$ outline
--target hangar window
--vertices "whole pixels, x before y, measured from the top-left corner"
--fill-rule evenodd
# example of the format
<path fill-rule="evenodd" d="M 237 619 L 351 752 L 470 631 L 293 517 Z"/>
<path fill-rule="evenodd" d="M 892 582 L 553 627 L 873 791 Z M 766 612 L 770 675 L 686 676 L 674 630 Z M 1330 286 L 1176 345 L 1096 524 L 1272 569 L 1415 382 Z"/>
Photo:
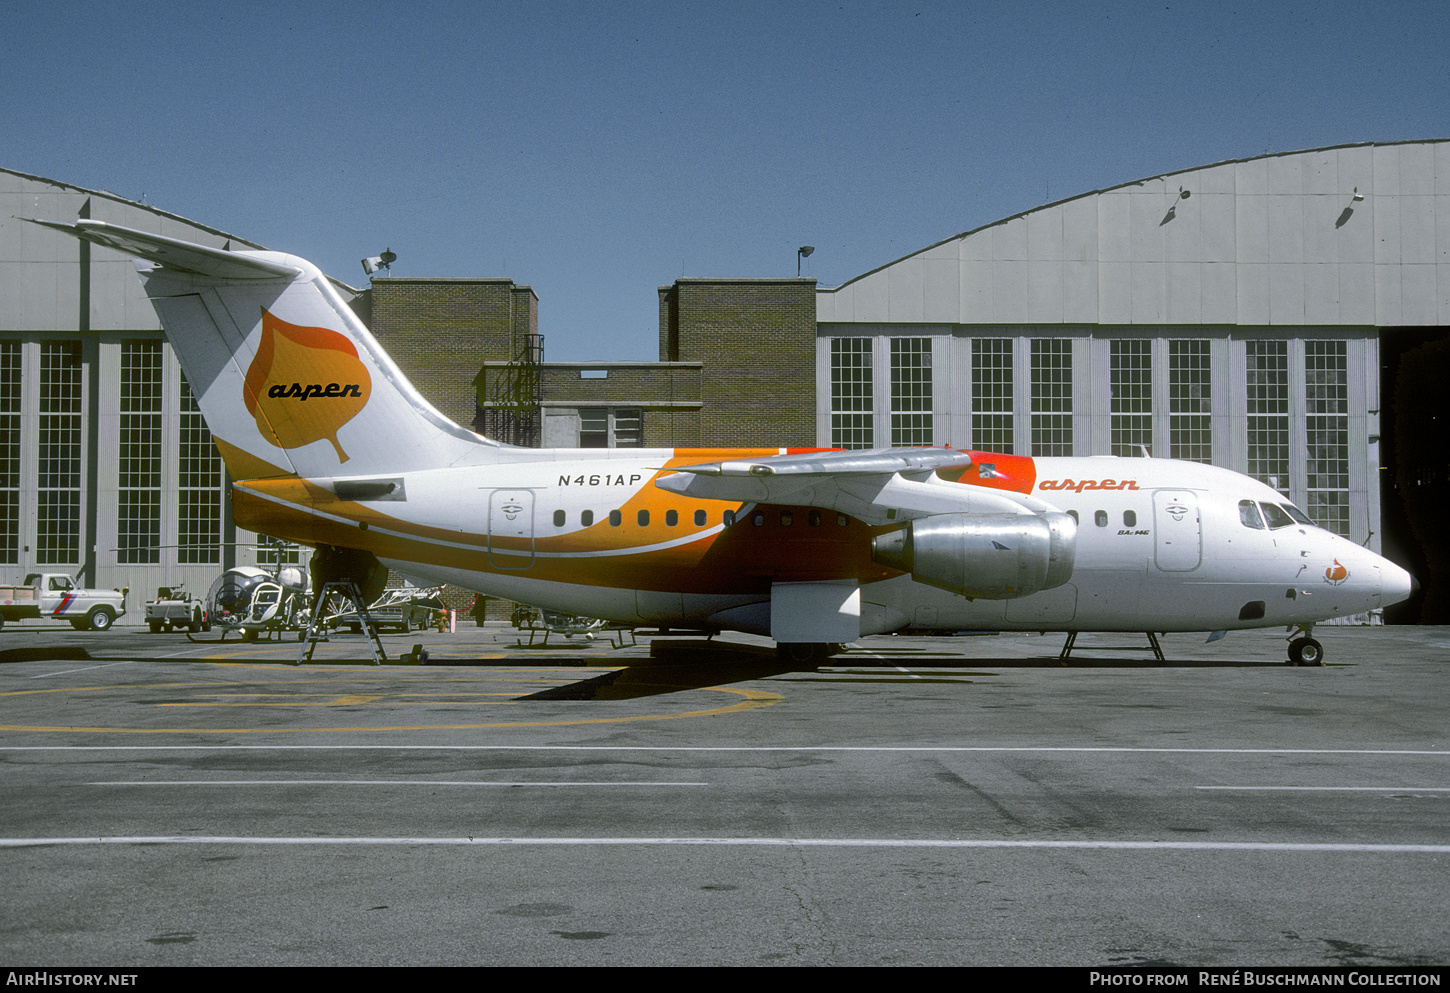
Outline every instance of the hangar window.
<path fill-rule="evenodd" d="M 919 445 L 926 446 L 933 443 L 931 338 L 897 338 L 891 340 L 891 444 L 905 446 Z"/>
<path fill-rule="evenodd" d="M 1144 448 L 1151 450 L 1153 439 L 1152 410 L 1151 341 L 1147 339 L 1110 340 L 1111 454 L 1122 456 L 1138 456 Z"/>
<path fill-rule="evenodd" d="M 832 446 L 837 448 L 864 449 L 874 447 L 873 412 L 874 404 L 871 338 L 834 338 L 831 343 Z"/>
<path fill-rule="evenodd" d="M 17 564 L 19 560 L 20 502 L 21 343 L 16 341 L 0 342 L 0 563 Z"/>
<path fill-rule="evenodd" d="M 1211 393 L 1209 340 L 1178 340 L 1169 340 L 1169 360 L 1170 458 L 1208 464 L 1212 460 L 1211 429 Z"/>
<path fill-rule="evenodd" d="M 220 457 L 185 376 L 180 377 L 178 457 L 178 542 L 177 562 L 182 563 L 215 564 L 220 562 L 221 520 L 221 486 L 222 478 Z"/>
<path fill-rule="evenodd" d="M 1308 516 L 1327 530 L 1345 536 L 1349 535 L 1349 411 L 1346 342 L 1342 340 L 1305 340 L 1306 439 L 1308 452 L 1306 486 Z"/>
<path fill-rule="evenodd" d="M 161 491 L 162 351 L 160 341 L 133 340 L 121 342 L 120 392 L 119 405 L 117 560 L 121 563 L 159 563 Z"/>
<path fill-rule="evenodd" d="M 1013 341 L 1009 339 L 977 339 L 972 342 L 972 445 L 980 450 L 1008 454 L 1013 453 Z"/>
<path fill-rule="evenodd" d="M 36 564 L 79 564 L 79 542 L 81 505 L 83 368 L 80 341 L 41 342 L 40 377 L 38 483 L 35 512 L 37 535 Z"/>
<path fill-rule="evenodd" d="M 1031 343 L 1032 403 L 1032 454 L 1036 456 L 1071 456 L 1073 452 L 1073 419 L 1072 340 L 1065 338 L 1033 339 Z"/>
<path fill-rule="evenodd" d="M 1248 474 L 1283 493 L 1287 493 L 1290 481 L 1288 342 L 1283 340 L 1249 340 L 1245 342 L 1247 366 L 1247 412 Z"/>

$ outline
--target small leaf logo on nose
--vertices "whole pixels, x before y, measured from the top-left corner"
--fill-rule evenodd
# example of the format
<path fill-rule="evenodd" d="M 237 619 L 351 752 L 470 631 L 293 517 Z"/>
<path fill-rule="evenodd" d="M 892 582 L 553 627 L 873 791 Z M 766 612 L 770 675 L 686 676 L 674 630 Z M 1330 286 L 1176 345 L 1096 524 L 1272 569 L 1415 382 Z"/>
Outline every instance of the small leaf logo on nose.
<path fill-rule="evenodd" d="M 1325 570 L 1325 581 L 1331 585 L 1337 586 L 1346 580 L 1349 575 L 1348 569 L 1335 559 L 1333 565 Z"/>

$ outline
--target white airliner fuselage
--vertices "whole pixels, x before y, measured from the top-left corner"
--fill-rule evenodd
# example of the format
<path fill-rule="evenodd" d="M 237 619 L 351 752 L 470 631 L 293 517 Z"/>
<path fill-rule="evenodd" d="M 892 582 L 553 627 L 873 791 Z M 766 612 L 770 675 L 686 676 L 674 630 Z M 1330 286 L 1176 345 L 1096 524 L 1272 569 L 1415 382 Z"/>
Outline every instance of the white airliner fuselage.
<path fill-rule="evenodd" d="M 1277 491 L 1216 466 L 1147 458 L 1037 458 L 947 449 L 902 448 L 855 452 L 770 449 L 536 450 L 499 445 L 449 422 L 420 397 L 319 272 L 302 259 L 270 252 L 229 252 L 86 220 L 45 226 L 152 261 L 142 278 L 233 479 L 233 517 L 240 526 L 315 546 L 314 579 L 353 577 L 364 583 L 379 563 L 429 585 L 446 583 L 551 609 L 632 624 L 762 632 L 788 647 L 816 649 L 872 633 L 918 628 L 1087 631 L 1212 631 L 1312 623 L 1371 611 L 1407 598 L 1413 583 L 1404 570 L 1359 545 L 1315 526 Z M 1290 654 L 1317 662 L 1320 646 L 1306 636 Z"/>

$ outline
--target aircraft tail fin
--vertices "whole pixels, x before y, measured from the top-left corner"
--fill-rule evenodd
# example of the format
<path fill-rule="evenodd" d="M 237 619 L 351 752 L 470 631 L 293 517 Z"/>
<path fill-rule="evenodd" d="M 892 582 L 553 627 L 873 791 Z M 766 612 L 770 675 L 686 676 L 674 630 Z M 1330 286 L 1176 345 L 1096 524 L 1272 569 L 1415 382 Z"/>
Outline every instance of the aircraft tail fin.
<path fill-rule="evenodd" d="M 451 422 L 421 397 L 321 272 L 305 260 L 280 253 L 216 249 L 93 220 L 35 222 L 153 263 L 140 271 L 147 291 L 231 474 L 236 480 L 295 474 L 305 477 L 350 477 L 490 461 L 500 446 Z"/>

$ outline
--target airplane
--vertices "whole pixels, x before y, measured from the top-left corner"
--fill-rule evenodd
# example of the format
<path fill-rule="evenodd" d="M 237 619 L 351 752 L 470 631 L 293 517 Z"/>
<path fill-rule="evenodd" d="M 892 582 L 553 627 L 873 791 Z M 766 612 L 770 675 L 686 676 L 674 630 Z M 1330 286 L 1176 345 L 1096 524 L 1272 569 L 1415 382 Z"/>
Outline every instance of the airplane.
<path fill-rule="evenodd" d="M 89 219 L 35 223 L 138 258 L 137 268 L 232 478 L 233 519 L 244 528 L 313 546 L 312 584 L 350 578 L 371 601 L 391 568 L 423 585 L 448 584 L 549 609 L 627 624 L 769 635 L 788 663 L 817 663 L 864 635 L 913 629 L 1067 632 L 1133 632 L 1164 632 L 1211 632 L 1277 626 L 1291 630 L 1290 663 L 1322 665 L 1323 646 L 1312 637 L 1314 623 L 1385 607 L 1412 595 L 1410 573 L 1368 549 L 1319 527 L 1277 490 L 1225 468 L 1168 459 L 1103 457 L 1040 458 L 944 448 L 819 449 L 531 449 L 497 443 L 449 421 L 419 394 L 315 265 L 282 252 L 216 249 Z"/>

